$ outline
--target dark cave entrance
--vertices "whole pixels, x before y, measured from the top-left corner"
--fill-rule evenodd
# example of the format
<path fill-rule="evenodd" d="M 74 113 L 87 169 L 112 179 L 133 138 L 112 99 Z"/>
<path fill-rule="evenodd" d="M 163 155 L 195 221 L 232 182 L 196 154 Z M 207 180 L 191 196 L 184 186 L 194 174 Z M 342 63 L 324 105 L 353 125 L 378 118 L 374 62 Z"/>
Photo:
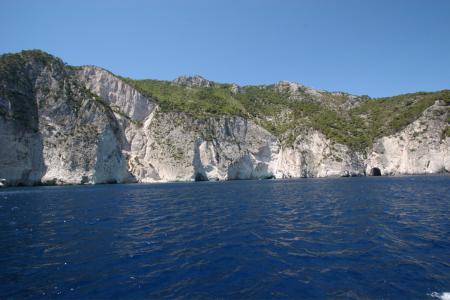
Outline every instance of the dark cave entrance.
<path fill-rule="evenodd" d="M 372 177 L 373 176 L 381 176 L 381 170 L 379 168 L 375 167 L 373 168 L 372 168 L 370 173 Z"/>
<path fill-rule="evenodd" d="M 204 174 L 197 172 L 196 174 L 195 172 L 195 176 L 194 180 L 197 181 L 208 181 L 207 175 L 206 177 Z"/>

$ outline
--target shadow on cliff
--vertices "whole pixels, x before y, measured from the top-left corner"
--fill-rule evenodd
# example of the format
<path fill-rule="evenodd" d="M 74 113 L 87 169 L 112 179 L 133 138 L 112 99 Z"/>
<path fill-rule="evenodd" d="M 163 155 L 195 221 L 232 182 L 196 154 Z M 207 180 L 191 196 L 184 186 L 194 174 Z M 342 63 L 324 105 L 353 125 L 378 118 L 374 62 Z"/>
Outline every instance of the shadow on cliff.
<path fill-rule="evenodd" d="M 203 165 L 201 161 L 200 153 L 200 149 L 199 149 L 202 142 L 202 140 L 198 138 L 195 142 L 194 153 L 193 159 L 194 175 L 194 180 L 197 181 L 207 181 L 209 180 L 206 174 L 206 172 Z"/>

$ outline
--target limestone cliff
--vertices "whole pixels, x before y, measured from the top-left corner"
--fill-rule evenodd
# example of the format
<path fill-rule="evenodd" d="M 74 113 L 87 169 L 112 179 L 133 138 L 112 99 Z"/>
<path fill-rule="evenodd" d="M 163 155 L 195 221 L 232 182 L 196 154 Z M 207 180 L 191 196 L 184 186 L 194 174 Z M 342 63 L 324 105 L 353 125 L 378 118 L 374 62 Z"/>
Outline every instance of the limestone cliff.
<path fill-rule="evenodd" d="M 126 159 L 122 153 L 121 128 L 110 107 L 81 84 L 74 76 L 74 72 L 60 61 L 43 53 L 26 52 L 19 56 L 3 57 L 7 62 L 2 65 L 0 81 L 2 114 L 0 120 L 0 178 L 5 178 L 8 185 L 22 184 L 26 185 L 42 183 L 46 184 L 124 182 L 132 179 L 132 175 L 128 172 Z"/>
<path fill-rule="evenodd" d="M 167 103 L 141 92 L 127 81 L 103 69 L 91 66 L 81 67 L 69 67 L 60 60 L 40 51 L 26 51 L 21 53 L 4 55 L 0 58 L 0 177 L 9 185 L 104 183 L 121 182 L 155 182 L 174 181 L 349 176 L 372 174 L 377 167 L 383 175 L 436 173 L 450 171 L 449 104 L 448 99 L 438 99 L 422 110 L 416 119 L 388 135 L 375 137 L 369 144 L 355 132 L 363 147 L 355 147 L 352 139 L 345 139 L 326 128 L 320 127 L 322 120 L 309 114 L 322 107 L 331 113 L 339 113 L 350 118 L 368 101 L 365 97 L 319 91 L 289 82 L 281 82 L 269 88 L 270 95 L 286 95 L 287 107 L 282 107 L 275 101 L 273 105 L 281 107 L 276 117 L 245 112 L 245 98 L 232 98 L 232 104 L 241 109 L 242 113 L 226 113 L 216 112 L 200 115 L 174 108 L 167 108 Z M 200 100 L 220 101 L 213 93 L 228 93 L 233 97 L 253 93 L 260 93 L 260 88 L 251 90 L 235 85 L 223 85 L 214 90 L 216 83 L 197 77 L 180 77 L 173 82 L 164 83 L 163 88 L 186 89 L 200 94 Z M 358 122 L 369 118 L 361 112 Z M 280 134 L 273 124 L 285 128 Z M 297 102 L 307 103 L 298 109 Z"/>
<path fill-rule="evenodd" d="M 373 168 L 378 168 L 382 175 L 417 174 L 428 174 L 446 172 L 450 172 L 450 139 L 446 134 L 449 110 L 448 105 L 443 101 L 437 101 L 433 105 L 426 109 L 418 119 L 409 125 L 403 130 L 395 134 L 381 138 L 374 144 L 370 152 L 366 161 L 366 171 L 369 175 L 373 171 Z"/>

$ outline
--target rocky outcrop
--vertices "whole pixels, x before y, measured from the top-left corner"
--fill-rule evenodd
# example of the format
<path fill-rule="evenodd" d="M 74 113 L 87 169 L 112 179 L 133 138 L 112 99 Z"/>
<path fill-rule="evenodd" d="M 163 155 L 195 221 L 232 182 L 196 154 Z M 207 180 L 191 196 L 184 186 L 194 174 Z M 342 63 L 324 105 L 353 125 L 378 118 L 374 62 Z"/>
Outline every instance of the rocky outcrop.
<path fill-rule="evenodd" d="M 176 84 L 181 86 L 194 87 L 208 87 L 213 85 L 213 82 L 207 80 L 201 76 L 197 75 L 195 76 L 180 76 L 173 81 Z"/>
<path fill-rule="evenodd" d="M 320 103 L 320 104 L 336 110 L 348 110 L 357 106 L 367 97 L 361 96 L 356 96 L 341 92 L 336 92 L 332 93 L 311 88 L 294 82 L 286 81 L 281 81 L 275 84 L 276 89 L 281 92 L 287 92 L 289 95 L 289 99 L 295 101 L 299 101 L 316 103 Z"/>
<path fill-rule="evenodd" d="M 5 178 L 8 185 L 104 183 L 186 181 L 343 176 L 359 176 L 372 173 L 375 167 L 384 175 L 436 173 L 450 171 L 450 139 L 443 129 L 447 128 L 449 109 L 447 102 L 439 101 L 424 111 L 420 117 L 401 131 L 377 140 L 367 153 L 357 152 L 344 145 L 332 141 L 319 131 L 312 128 L 306 128 L 295 136 L 291 144 L 281 140 L 253 120 L 237 116 L 195 117 L 187 113 L 162 111 L 155 100 L 144 96 L 118 77 L 103 69 L 91 66 L 73 68 L 50 56 L 42 53 L 36 57 L 24 55 L 3 74 L 15 74 L 10 77 L 0 76 L 0 178 Z M 338 96 L 342 101 L 329 101 L 327 92 L 317 91 L 291 82 L 279 82 L 275 88 L 288 91 L 292 101 L 320 101 L 339 110 L 359 105 L 363 98 L 344 94 Z M 192 87 L 208 87 L 213 83 L 197 76 L 177 78 L 174 84 Z M 234 94 L 243 92 L 239 86 L 231 86 Z"/>

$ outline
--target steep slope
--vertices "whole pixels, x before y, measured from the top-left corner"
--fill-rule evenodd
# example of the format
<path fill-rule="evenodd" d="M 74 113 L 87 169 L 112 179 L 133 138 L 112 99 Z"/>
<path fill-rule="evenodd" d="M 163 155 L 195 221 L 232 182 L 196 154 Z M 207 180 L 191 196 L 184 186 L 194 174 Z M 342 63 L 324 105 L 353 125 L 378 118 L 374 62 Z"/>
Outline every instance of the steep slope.
<path fill-rule="evenodd" d="M 69 67 L 60 60 L 40 51 L 26 51 L 0 56 L 0 178 L 5 178 L 8 185 L 98 183 L 139 181 L 144 182 L 173 181 L 342 176 L 356 176 L 373 173 L 375 167 L 384 175 L 434 173 L 450 171 L 449 146 L 450 141 L 449 118 L 450 92 L 419 93 L 381 99 L 315 90 L 295 83 L 283 81 L 269 86 L 240 86 L 209 81 L 199 76 L 178 78 L 173 82 L 122 78 L 95 66 Z"/>
<path fill-rule="evenodd" d="M 2 56 L 0 62 L 0 105 L 1 109 L 0 126 L 1 147 L 0 154 L 0 178 L 6 178 L 8 184 L 66 183 L 86 183 L 123 182 L 133 179 L 127 170 L 127 163 L 121 151 L 120 128 L 110 107 L 106 105 L 94 94 L 89 91 L 74 78 L 72 69 L 64 65 L 60 60 L 38 51 Z"/>

